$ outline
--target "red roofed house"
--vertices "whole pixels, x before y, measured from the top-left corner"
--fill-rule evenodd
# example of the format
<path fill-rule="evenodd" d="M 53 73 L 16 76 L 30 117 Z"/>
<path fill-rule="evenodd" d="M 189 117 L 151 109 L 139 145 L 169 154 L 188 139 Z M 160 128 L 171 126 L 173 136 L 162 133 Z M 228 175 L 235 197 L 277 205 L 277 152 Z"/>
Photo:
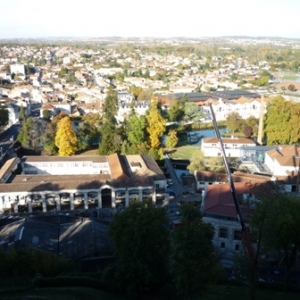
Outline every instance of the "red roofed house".
<path fill-rule="evenodd" d="M 215 229 L 215 234 L 213 240 L 214 246 L 222 252 L 238 251 L 242 250 L 241 231 L 241 226 L 237 217 L 237 213 L 233 198 L 229 184 L 216 184 L 214 185 L 209 185 L 205 191 L 203 196 L 202 209 L 204 216 L 203 220 L 213 225 Z M 240 204 L 248 199 L 255 200 L 251 193 L 247 183 L 243 182 L 236 182 L 235 187 L 238 199 Z M 241 211 L 246 219 L 250 212 L 248 208 L 241 206 Z"/>

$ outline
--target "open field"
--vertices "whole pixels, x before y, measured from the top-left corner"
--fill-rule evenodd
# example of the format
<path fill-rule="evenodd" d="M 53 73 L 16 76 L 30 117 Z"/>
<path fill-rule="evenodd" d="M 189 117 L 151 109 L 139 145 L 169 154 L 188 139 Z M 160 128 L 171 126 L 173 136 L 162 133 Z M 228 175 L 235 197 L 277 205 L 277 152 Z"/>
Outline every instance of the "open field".
<path fill-rule="evenodd" d="M 195 153 L 199 152 L 200 148 L 200 146 L 198 145 L 187 145 L 185 146 L 179 147 L 174 150 L 170 153 L 169 154 L 171 158 L 176 159 L 190 159 Z"/>
<path fill-rule="evenodd" d="M 178 159 L 190 159 L 195 152 L 199 151 L 200 147 L 199 145 L 184 145 L 186 146 L 182 146 L 175 149 L 170 153 L 169 153 L 171 158 Z M 87 156 L 98 155 L 97 149 L 92 149 L 94 150 L 89 150 L 84 152 L 78 155 Z"/>

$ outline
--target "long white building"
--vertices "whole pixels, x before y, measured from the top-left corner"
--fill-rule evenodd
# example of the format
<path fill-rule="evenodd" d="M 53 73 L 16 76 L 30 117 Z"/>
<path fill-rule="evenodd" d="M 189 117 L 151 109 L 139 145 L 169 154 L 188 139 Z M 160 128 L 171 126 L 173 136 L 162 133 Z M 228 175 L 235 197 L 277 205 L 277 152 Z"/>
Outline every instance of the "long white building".
<path fill-rule="evenodd" d="M 128 207 L 131 202 L 150 200 L 155 204 L 158 197 L 166 198 L 166 179 L 162 171 L 151 157 L 138 155 L 125 155 L 114 154 L 107 156 L 83 156 L 65 157 L 43 156 L 32 156 L 24 157 L 19 164 L 22 168 L 22 175 L 13 175 L 17 158 L 11 160 L 0 173 L 0 214 L 8 210 L 16 213 L 20 211 L 32 212 L 36 210 L 46 212 L 52 210 L 67 210 L 97 208 L 104 208 L 109 207 L 114 209 L 118 205 Z"/>

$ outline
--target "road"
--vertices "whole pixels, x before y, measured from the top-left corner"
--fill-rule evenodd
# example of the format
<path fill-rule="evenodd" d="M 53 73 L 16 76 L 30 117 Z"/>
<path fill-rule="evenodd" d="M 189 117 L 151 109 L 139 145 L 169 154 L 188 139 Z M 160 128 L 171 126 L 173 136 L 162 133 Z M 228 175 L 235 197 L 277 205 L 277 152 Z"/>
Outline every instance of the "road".
<path fill-rule="evenodd" d="M 12 148 L 13 143 L 17 138 L 19 131 L 20 126 L 19 124 L 15 124 L 13 125 L 0 135 L 0 167 L 2 167 L 4 160 L 5 155 L 9 149 L 11 146 Z"/>

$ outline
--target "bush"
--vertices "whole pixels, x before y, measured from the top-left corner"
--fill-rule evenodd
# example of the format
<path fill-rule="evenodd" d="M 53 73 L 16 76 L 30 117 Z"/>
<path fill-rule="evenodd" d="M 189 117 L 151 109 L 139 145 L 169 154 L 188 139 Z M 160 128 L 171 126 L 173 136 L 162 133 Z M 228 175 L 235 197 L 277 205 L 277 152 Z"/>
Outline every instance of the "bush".
<path fill-rule="evenodd" d="M 84 276 L 56 276 L 58 277 L 43 278 L 41 277 L 36 279 L 35 284 L 36 286 L 40 288 L 51 287 L 85 287 L 98 289 L 102 290 L 109 291 L 110 289 L 109 285 L 105 282 L 95 278 Z"/>

